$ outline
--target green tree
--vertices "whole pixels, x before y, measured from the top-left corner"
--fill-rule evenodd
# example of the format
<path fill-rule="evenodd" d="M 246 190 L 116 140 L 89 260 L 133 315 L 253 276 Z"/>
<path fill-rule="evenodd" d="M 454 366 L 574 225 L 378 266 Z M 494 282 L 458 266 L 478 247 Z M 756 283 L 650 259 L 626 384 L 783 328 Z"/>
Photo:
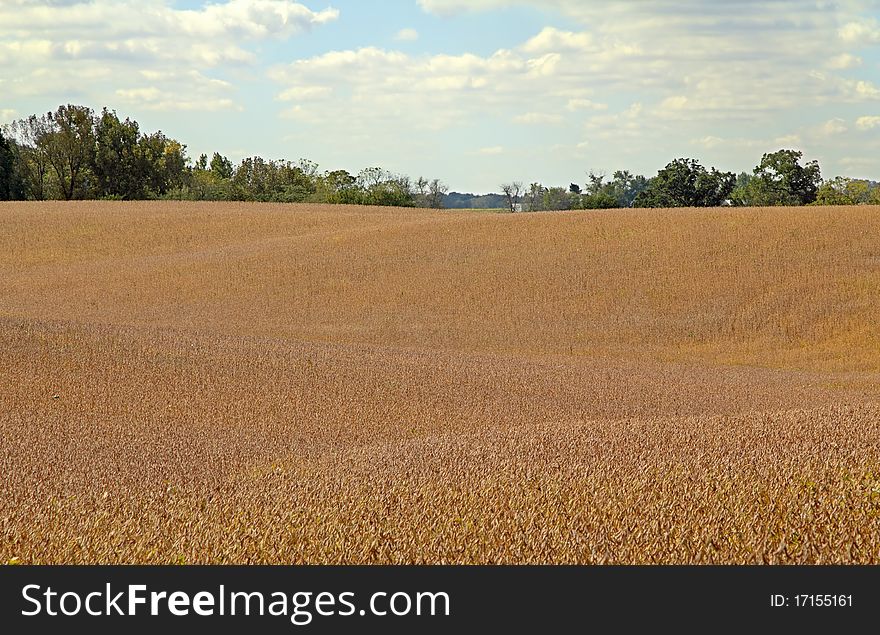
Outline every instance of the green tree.
<path fill-rule="evenodd" d="M 173 139 L 167 137 L 160 131 L 149 135 L 141 135 L 138 144 L 139 173 L 141 175 L 144 197 L 157 198 L 173 190 L 180 190 L 185 184 L 189 176 L 187 168 L 188 160 L 186 154 L 186 146 Z"/>
<path fill-rule="evenodd" d="M 407 176 L 398 175 L 390 178 L 369 191 L 366 202 L 373 205 L 395 207 L 415 207 L 415 199 L 410 180 Z"/>
<path fill-rule="evenodd" d="M 754 169 L 754 178 L 750 182 L 746 191 L 747 205 L 776 206 L 787 206 L 806 205 L 816 201 L 818 189 L 822 181 L 820 168 L 818 162 L 813 161 L 801 166 L 802 152 L 793 150 L 780 150 L 776 152 L 764 155 L 760 164 Z"/>
<path fill-rule="evenodd" d="M 605 175 L 600 173 L 595 173 L 591 171 L 588 175 L 587 182 L 584 190 L 584 194 L 580 197 L 579 206 L 584 209 L 611 209 L 620 207 L 619 197 L 615 189 L 614 184 L 605 181 Z"/>
<path fill-rule="evenodd" d="M 0 130 L 0 200 L 22 200 L 25 195 L 25 189 L 19 165 L 20 160 L 17 146 L 14 141 L 5 138 Z"/>
<path fill-rule="evenodd" d="M 187 146 L 174 139 L 166 138 L 165 142 L 163 162 L 165 185 L 161 193 L 165 193 L 170 189 L 182 187 L 188 178 L 190 160 L 187 155 Z"/>
<path fill-rule="evenodd" d="M 217 152 L 215 152 L 210 162 L 210 170 L 218 179 L 231 179 L 233 176 L 233 165 L 231 161 Z"/>
<path fill-rule="evenodd" d="M 358 186 L 356 177 L 345 170 L 337 170 L 326 173 L 316 181 L 316 201 L 335 204 L 363 204 L 363 192 Z"/>
<path fill-rule="evenodd" d="M 754 177 L 753 175 L 747 172 L 741 172 L 738 176 L 734 187 L 730 195 L 730 200 L 734 206 L 744 206 L 748 205 L 752 195 L 750 191 L 750 184 Z"/>
<path fill-rule="evenodd" d="M 303 158 L 295 164 L 289 161 L 281 161 L 277 163 L 278 183 L 278 193 L 273 200 L 281 202 L 306 202 L 314 199 L 317 191 L 317 184 L 319 180 L 317 173 L 318 165 Z"/>
<path fill-rule="evenodd" d="M 51 197 L 54 186 L 54 182 L 50 174 L 51 169 L 46 149 L 37 142 L 51 129 L 51 122 L 48 115 L 40 117 L 32 115 L 27 118 L 16 121 L 6 127 L 7 135 L 15 142 L 17 147 L 18 171 L 23 182 L 26 197 L 36 200 L 44 200 Z"/>
<path fill-rule="evenodd" d="M 323 178 L 316 175 L 317 165 L 303 160 L 296 163 L 284 160 L 267 160 L 259 156 L 244 158 L 237 167 L 232 168 L 225 157 L 215 153 L 211 169 L 207 171 L 196 169 L 193 173 L 209 175 L 219 192 L 226 188 L 226 198 L 233 200 L 268 202 L 288 202 L 325 201 L 331 196 L 330 185 L 323 182 Z M 230 179 L 224 175 L 232 173 Z M 319 192 L 319 182 L 323 189 Z"/>
<path fill-rule="evenodd" d="M 95 143 L 95 119 L 93 111 L 87 107 L 68 104 L 60 106 L 55 112 L 47 115 L 49 124 L 37 139 L 37 145 L 43 148 L 49 163 L 55 172 L 62 197 L 66 200 L 86 197 L 91 194 L 94 185 L 91 181 L 91 167 L 94 163 Z"/>
<path fill-rule="evenodd" d="M 720 172 L 713 168 L 709 172 L 697 160 L 683 158 L 674 160 L 658 173 L 656 177 L 650 181 L 646 189 L 635 198 L 634 205 L 638 207 L 664 208 L 675 207 L 709 207 L 723 205 L 735 186 L 736 176 L 731 173 Z"/>
<path fill-rule="evenodd" d="M 185 185 L 178 188 L 170 188 L 164 196 L 176 200 L 215 201 L 223 201 L 234 200 L 231 193 L 232 189 L 229 181 L 219 181 L 207 170 L 194 169 L 190 174 Z"/>
<path fill-rule="evenodd" d="M 540 211 L 544 209 L 544 199 L 547 189 L 540 183 L 534 182 L 530 184 L 529 188 L 523 196 L 522 203 L 523 210 L 531 212 Z"/>
<path fill-rule="evenodd" d="M 880 202 L 880 187 L 873 186 L 869 181 L 842 177 L 837 177 L 824 183 L 818 188 L 815 204 L 820 205 L 851 205 L 874 204 Z"/>
<path fill-rule="evenodd" d="M 274 165 L 257 156 L 243 159 L 232 175 L 233 198 L 242 200 L 265 201 L 270 199 L 273 188 L 273 183 L 276 179 L 272 172 L 274 172 Z M 230 177 L 223 176 L 227 173 L 227 159 L 215 153 L 211 163 L 210 174 L 215 181 L 224 181 Z"/>
<path fill-rule="evenodd" d="M 122 123 L 115 112 L 105 108 L 97 122 L 95 132 L 96 146 L 93 170 L 96 178 L 99 195 L 132 200 L 142 199 L 145 195 L 143 165 L 138 148 L 140 136 L 138 123 L 127 119 Z"/>
<path fill-rule="evenodd" d="M 641 175 L 634 175 L 630 172 L 626 170 L 622 171 L 618 170 L 613 174 L 613 180 L 611 184 L 618 202 L 618 206 L 628 208 L 633 206 L 635 200 L 648 186 L 648 179 Z"/>
<path fill-rule="evenodd" d="M 412 207 L 416 205 L 416 193 L 413 185 L 409 177 L 393 174 L 381 168 L 366 168 L 360 172 L 357 178 L 358 187 L 363 190 L 363 203 L 370 205 L 402 207 Z"/>
<path fill-rule="evenodd" d="M 572 205 L 572 200 L 568 188 L 558 187 L 551 187 L 544 190 L 542 209 L 550 211 L 561 211 L 571 209 Z"/>

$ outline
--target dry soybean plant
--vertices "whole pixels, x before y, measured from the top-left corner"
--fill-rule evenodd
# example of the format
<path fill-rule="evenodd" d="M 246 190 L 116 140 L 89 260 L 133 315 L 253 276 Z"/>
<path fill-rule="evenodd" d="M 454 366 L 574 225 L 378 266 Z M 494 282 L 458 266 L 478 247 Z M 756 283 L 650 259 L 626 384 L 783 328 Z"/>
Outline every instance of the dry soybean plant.
<path fill-rule="evenodd" d="M 0 204 L 0 526 L 1 563 L 880 563 L 880 209 L 871 207 L 783 209 L 663 210 L 505 215 L 374 208 L 268 205 L 91 202 Z"/>

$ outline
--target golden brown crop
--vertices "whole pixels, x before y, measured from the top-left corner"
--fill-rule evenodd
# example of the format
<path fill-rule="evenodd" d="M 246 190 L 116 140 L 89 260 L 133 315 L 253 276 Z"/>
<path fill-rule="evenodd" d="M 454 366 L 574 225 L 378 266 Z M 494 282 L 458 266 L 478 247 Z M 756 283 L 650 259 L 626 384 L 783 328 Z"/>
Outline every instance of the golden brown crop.
<path fill-rule="evenodd" d="M 342 207 L 159 203 L 0 204 L 0 560 L 47 563 L 702 563 L 803 562 L 880 563 L 880 209 L 871 207 L 780 209 L 632 211 L 513 215 Z"/>

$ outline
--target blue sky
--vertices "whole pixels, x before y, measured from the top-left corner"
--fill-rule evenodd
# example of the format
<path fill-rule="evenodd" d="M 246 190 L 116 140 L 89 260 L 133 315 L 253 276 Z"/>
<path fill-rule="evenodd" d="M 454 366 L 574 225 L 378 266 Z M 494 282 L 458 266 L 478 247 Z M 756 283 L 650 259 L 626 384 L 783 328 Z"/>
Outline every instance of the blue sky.
<path fill-rule="evenodd" d="M 416 176 L 438 177 L 458 191 L 490 192 L 510 179 L 558 185 L 584 181 L 586 171 L 612 172 L 624 168 L 650 176 L 674 157 L 689 156 L 726 170 L 751 170 L 765 152 L 792 147 L 821 162 L 825 176 L 845 175 L 880 179 L 880 2 L 872 0 L 811 1 L 735 0 L 724 2 L 677 0 L 598 2 L 591 0 L 338 0 L 332 3 L 288 0 L 3 0 L 0 4 L 0 123 L 69 102 L 112 108 L 139 121 L 145 131 L 161 130 L 187 144 L 192 157 L 217 150 L 235 160 L 258 154 L 267 158 L 310 158 L 323 168 L 356 170 L 374 165 Z"/>

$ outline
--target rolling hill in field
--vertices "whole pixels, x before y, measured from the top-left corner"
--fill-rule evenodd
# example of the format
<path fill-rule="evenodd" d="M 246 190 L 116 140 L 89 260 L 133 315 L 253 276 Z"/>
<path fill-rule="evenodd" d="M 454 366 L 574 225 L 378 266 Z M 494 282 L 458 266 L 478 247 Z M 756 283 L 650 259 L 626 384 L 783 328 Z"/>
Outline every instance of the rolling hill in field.
<path fill-rule="evenodd" d="M 91 202 L 0 205 L 0 467 L 5 475 L 0 514 L 0 559 L 28 562 L 392 563 L 503 563 L 880 562 L 880 209 L 871 207 L 774 209 L 646 210 L 518 215 L 351 207 Z"/>

